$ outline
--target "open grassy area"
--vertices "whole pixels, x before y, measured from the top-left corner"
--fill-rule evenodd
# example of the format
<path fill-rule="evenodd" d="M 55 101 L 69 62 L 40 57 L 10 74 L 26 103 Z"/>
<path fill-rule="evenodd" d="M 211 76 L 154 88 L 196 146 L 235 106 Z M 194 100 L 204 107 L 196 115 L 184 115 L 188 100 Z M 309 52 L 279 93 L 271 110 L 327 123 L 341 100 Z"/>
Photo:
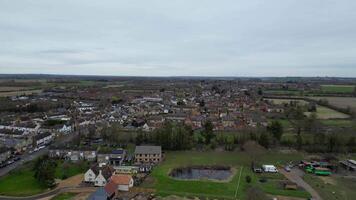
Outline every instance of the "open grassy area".
<path fill-rule="evenodd" d="M 354 199 L 356 196 L 356 181 L 355 179 L 336 177 L 320 177 L 309 174 L 304 175 L 304 180 L 310 184 L 314 189 L 318 191 L 318 192 L 324 200 L 329 200 Z"/>
<path fill-rule="evenodd" d="M 354 90 L 355 86 L 353 85 L 321 85 L 321 89 L 323 92 L 330 93 L 352 93 Z"/>
<path fill-rule="evenodd" d="M 51 200 L 74 200 L 74 197 L 78 194 L 74 193 L 64 193 L 60 194 L 52 198 Z"/>
<path fill-rule="evenodd" d="M 58 160 L 58 165 L 56 169 L 55 176 L 58 179 L 65 179 L 76 175 L 82 173 L 86 172 L 86 171 L 89 167 L 89 166 L 86 162 L 74 163 L 59 161 Z"/>
<path fill-rule="evenodd" d="M 31 166 L 26 165 L 26 166 L 20 169 L 18 169 L 9 173 L 9 174 L 5 176 L 0 179 L 0 194 L 2 195 L 17 196 L 28 196 L 44 192 L 47 188 L 42 186 L 34 177 L 34 173 L 32 170 Z"/>
<path fill-rule="evenodd" d="M 30 162 L 19 168 L 12 171 L 6 176 L 0 178 L 0 195 L 17 196 L 27 196 L 42 193 L 48 189 L 40 184 L 34 177 L 33 162 Z M 55 177 L 59 179 L 68 178 L 75 175 L 82 173 L 87 170 L 87 164 L 85 163 L 80 164 L 72 163 L 65 163 L 62 161 L 58 161 Z"/>
<path fill-rule="evenodd" d="M 317 112 L 316 112 L 318 120 L 319 119 L 345 119 L 350 117 L 350 116 L 345 114 L 329 108 L 324 106 L 317 105 Z M 299 105 L 305 105 L 309 104 L 308 102 L 304 100 L 286 99 L 265 99 L 271 101 L 275 104 L 280 105 L 284 104 L 288 104 L 293 101 L 296 102 L 298 102 Z M 311 113 L 307 112 L 305 114 L 309 115 Z"/>
<path fill-rule="evenodd" d="M 321 120 L 320 122 L 324 125 L 330 126 L 341 127 L 352 127 L 352 126 L 354 122 L 352 120 L 336 119 L 331 119 L 329 120 Z"/>
<path fill-rule="evenodd" d="M 354 97 L 311 97 L 312 99 L 319 100 L 327 100 L 330 105 L 333 105 L 337 107 L 344 108 L 350 107 L 352 110 L 356 110 L 356 98 Z"/>
<path fill-rule="evenodd" d="M 281 188 L 280 181 L 284 179 L 284 177 L 280 175 L 276 175 L 268 180 L 265 184 L 258 181 L 260 177 L 251 172 L 250 167 L 251 161 L 251 155 L 244 152 L 202 152 L 188 151 L 186 152 L 167 152 L 165 161 L 153 170 L 151 176 L 153 179 L 153 184 L 147 184 L 146 186 L 156 189 L 157 194 L 163 196 L 171 195 L 188 196 L 199 196 L 223 199 L 233 199 L 236 197 L 243 199 L 249 186 L 257 186 L 267 193 L 302 197 L 307 197 L 310 195 L 303 190 L 293 191 L 287 191 Z M 221 165 L 230 166 L 236 170 L 234 177 L 228 182 L 218 182 L 206 180 L 179 180 L 171 178 L 168 174 L 173 169 L 179 167 L 189 166 L 191 165 Z M 302 154 L 283 154 L 270 152 L 263 155 L 258 156 L 260 162 L 278 165 L 293 160 L 298 160 L 302 158 Z M 248 174 L 252 179 L 251 183 L 246 183 L 245 178 Z M 236 193 L 237 187 L 239 187 L 238 191 Z M 241 178 L 239 184 L 239 176 Z"/>
<path fill-rule="evenodd" d="M 316 112 L 318 120 L 319 119 L 345 119 L 350 117 L 349 115 L 345 114 L 329 108 L 323 106 L 319 106 L 318 104 L 317 108 L 317 112 Z M 306 114 L 309 114 L 307 111 Z"/>

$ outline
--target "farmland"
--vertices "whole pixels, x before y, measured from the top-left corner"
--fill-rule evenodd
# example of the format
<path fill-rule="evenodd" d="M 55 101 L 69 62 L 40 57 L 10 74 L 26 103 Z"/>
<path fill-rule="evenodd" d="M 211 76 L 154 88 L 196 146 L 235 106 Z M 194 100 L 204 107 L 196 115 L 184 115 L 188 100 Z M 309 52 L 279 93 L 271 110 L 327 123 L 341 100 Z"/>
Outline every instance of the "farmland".
<path fill-rule="evenodd" d="M 319 119 L 345 119 L 350 117 L 350 116 L 332 109 L 328 108 L 324 106 L 317 105 L 317 112 L 316 112 L 318 120 Z M 293 101 L 296 102 L 301 105 L 307 105 L 308 103 L 308 102 L 304 100 L 286 99 L 265 99 L 271 101 L 275 104 L 279 104 L 280 105 L 284 104 L 288 104 Z M 307 112 L 304 114 L 308 115 L 311 114 Z"/>
<path fill-rule="evenodd" d="M 352 93 L 354 90 L 355 86 L 353 85 L 321 85 L 321 91 L 325 93 Z"/>
<path fill-rule="evenodd" d="M 252 186 L 258 187 L 265 192 L 269 194 L 278 195 L 302 197 L 309 197 L 308 193 L 302 190 L 291 191 L 285 190 L 280 186 L 280 182 L 286 179 L 283 176 L 278 174 L 272 175 L 257 175 L 251 172 L 250 167 L 251 161 L 251 156 L 244 152 L 196 152 L 189 151 L 185 152 L 168 152 L 166 156 L 166 160 L 153 171 L 151 175 L 152 181 L 153 184 L 146 184 L 147 187 L 152 187 L 156 190 L 158 195 L 164 196 L 171 195 L 187 196 L 191 197 L 195 196 L 216 198 L 233 199 L 237 197 L 242 199 L 245 197 L 247 189 Z M 233 167 L 237 171 L 230 182 L 218 182 L 206 180 L 197 180 L 193 181 L 183 180 L 177 180 L 172 178 L 168 175 L 171 170 L 178 167 L 190 166 L 191 165 L 224 165 Z M 276 164 L 281 164 L 292 159 L 297 160 L 301 158 L 302 154 L 284 154 L 269 152 L 260 156 L 261 162 L 266 162 Z M 267 176 L 268 181 L 265 183 L 260 183 L 259 180 L 262 176 Z M 251 183 L 247 183 L 244 178 L 249 175 L 252 178 Z"/>
<path fill-rule="evenodd" d="M 312 97 L 312 99 L 319 100 L 327 100 L 330 105 L 333 105 L 341 108 L 345 108 L 349 107 L 354 110 L 356 110 L 356 98 L 352 97 Z"/>

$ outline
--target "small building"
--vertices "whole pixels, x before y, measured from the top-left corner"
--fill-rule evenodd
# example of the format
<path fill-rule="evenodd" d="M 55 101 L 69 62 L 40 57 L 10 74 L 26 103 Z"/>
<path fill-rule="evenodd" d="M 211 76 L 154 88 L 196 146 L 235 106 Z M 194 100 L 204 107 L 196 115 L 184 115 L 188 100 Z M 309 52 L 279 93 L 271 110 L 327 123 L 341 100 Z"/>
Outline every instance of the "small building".
<path fill-rule="evenodd" d="M 120 191 L 129 191 L 130 188 L 133 187 L 134 183 L 134 181 L 131 175 L 126 175 L 120 174 L 118 175 L 113 175 L 110 180 L 110 182 L 112 182 L 117 185 L 117 190 Z"/>
<path fill-rule="evenodd" d="M 113 168 L 117 171 L 114 173 L 119 174 L 137 174 L 139 170 L 139 167 L 133 166 L 117 166 L 119 167 L 115 167 Z"/>
<path fill-rule="evenodd" d="M 51 133 L 47 132 L 43 133 L 41 133 L 35 136 L 34 136 L 33 140 L 34 144 L 34 146 L 41 146 L 49 144 L 53 139 L 53 135 Z"/>
<path fill-rule="evenodd" d="M 97 158 L 97 162 L 100 163 L 104 163 L 109 164 L 115 166 L 120 166 L 124 160 L 126 156 L 126 151 L 122 149 L 115 149 L 117 150 L 112 150 L 112 151 L 108 153 L 104 153 L 102 152 L 98 153 Z"/>
<path fill-rule="evenodd" d="M 155 164 L 161 161 L 162 157 L 162 153 L 161 146 L 136 146 L 135 153 L 135 162 L 140 164 L 145 163 Z"/>
<path fill-rule="evenodd" d="M 105 186 L 110 178 L 113 174 L 115 170 L 111 167 L 106 165 L 93 165 L 84 175 L 84 181 L 88 183 L 94 183 L 95 186 L 99 186 L 100 187 Z"/>

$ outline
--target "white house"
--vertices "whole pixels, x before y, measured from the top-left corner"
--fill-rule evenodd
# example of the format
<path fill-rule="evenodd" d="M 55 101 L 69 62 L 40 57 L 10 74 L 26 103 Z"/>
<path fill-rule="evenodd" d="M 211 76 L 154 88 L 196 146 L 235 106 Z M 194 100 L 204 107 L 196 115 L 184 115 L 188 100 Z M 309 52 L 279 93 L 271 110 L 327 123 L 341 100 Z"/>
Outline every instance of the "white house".
<path fill-rule="evenodd" d="M 105 165 L 93 165 L 84 175 L 84 181 L 89 183 L 93 183 L 96 186 L 100 187 L 105 186 L 108 181 L 115 171 L 112 167 Z"/>
<path fill-rule="evenodd" d="M 49 144 L 53 139 L 53 135 L 51 133 L 47 132 L 46 133 L 42 133 L 35 136 L 34 137 L 33 142 L 34 140 L 34 145 L 36 146 L 40 146 Z"/>

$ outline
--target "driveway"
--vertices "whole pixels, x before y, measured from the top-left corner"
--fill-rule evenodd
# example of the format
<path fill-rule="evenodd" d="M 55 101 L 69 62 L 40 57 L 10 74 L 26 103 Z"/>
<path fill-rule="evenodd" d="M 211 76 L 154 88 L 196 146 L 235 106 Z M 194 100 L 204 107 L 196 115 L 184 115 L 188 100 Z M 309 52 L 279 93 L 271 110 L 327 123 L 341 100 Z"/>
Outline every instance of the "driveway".
<path fill-rule="evenodd" d="M 302 177 L 303 177 L 304 173 L 302 170 L 295 168 L 294 168 L 290 171 L 292 172 L 287 172 L 283 169 L 278 170 L 286 177 L 286 178 L 295 183 L 299 186 L 303 188 L 308 192 L 310 193 L 313 199 L 318 200 L 322 200 L 322 199 L 315 189 L 313 189 L 308 183 L 304 181 Z"/>

